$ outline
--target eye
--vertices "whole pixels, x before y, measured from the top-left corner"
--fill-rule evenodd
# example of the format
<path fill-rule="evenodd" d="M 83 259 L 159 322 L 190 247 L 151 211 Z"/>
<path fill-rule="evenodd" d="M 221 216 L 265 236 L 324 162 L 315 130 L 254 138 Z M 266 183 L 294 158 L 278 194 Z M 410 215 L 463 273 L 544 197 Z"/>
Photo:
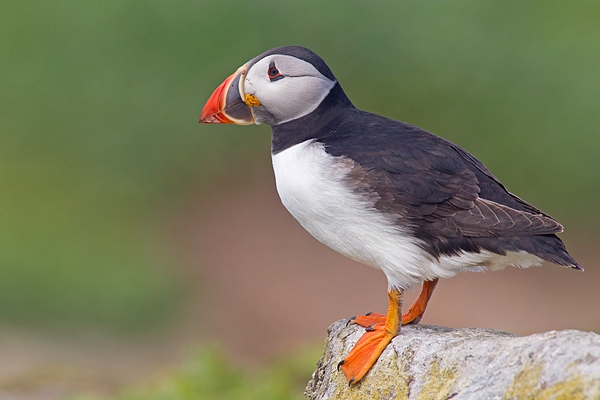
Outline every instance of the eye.
<path fill-rule="evenodd" d="M 269 65 L 268 71 L 267 71 L 270 81 L 276 81 L 280 79 L 285 78 L 284 77 L 277 68 L 274 61 L 271 61 Z"/>

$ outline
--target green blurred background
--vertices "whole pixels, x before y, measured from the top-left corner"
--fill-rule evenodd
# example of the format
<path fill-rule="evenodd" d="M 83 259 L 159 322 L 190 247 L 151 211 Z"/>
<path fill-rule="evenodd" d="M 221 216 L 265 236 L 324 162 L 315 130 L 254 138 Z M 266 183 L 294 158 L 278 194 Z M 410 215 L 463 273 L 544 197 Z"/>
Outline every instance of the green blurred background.
<path fill-rule="evenodd" d="M 243 62 L 272 47 L 293 43 L 311 48 L 327 61 L 356 107 L 413 123 L 459 144 L 481 159 L 512 191 L 560 220 L 578 238 L 600 236 L 600 3 L 592 1 L 395 1 L 377 2 L 351 1 L 97 1 L 0 1 L 0 330 L 69 345 L 91 335 L 122 343 L 159 341 L 176 331 L 179 336 L 189 316 L 202 307 L 194 299 L 210 282 L 202 277 L 202 254 L 191 264 L 178 242 L 177 225 L 195 205 L 210 210 L 232 186 L 257 174 L 271 180 L 263 165 L 269 162 L 269 127 L 200 126 L 197 122 L 200 109 L 214 88 Z M 293 389 L 259 393 L 256 398 L 287 398 L 301 395 L 302 379 L 290 380 Z M 19 386 L 15 393 L 44 392 L 45 383 Z M 315 358 L 290 372 L 307 379 Z M 94 391 L 97 386 L 72 388 L 68 383 L 58 394 Z M 120 393 L 123 385 L 99 385 L 98 393 Z M 0 383 L 6 391 L 13 384 L 9 374 Z M 165 398 L 189 398 L 175 390 Z M 199 364 L 216 356 L 201 352 Z M 233 392 L 222 398 L 237 398 Z"/>

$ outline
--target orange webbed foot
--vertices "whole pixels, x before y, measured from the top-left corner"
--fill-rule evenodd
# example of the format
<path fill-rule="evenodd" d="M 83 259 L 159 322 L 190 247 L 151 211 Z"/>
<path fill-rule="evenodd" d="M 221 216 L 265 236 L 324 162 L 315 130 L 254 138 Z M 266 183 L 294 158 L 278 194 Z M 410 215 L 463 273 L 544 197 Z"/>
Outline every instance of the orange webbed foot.
<path fill-rule="evenodd" d="M 384 325 L 387 317 L 385 314 L 375 313 L 369 313 L 357 316 L 351 319 L 351 322 L 359 325 L 365 327 L 373 327 L 377 325 Z"/>
<path fill-rule="evenodd" d="M 356 384 L 365 376 L 394 337 L 399 334 L 401 325 L 406 324 L 415 324 L 419 322 L 423 315 L 429 300 L 439 279 L 435 279 L 431 281 L 425 281 L 420 295 L 405 315 L 401 313 L 403 291 L 393 289 L 388 292 L 390 302 L 387 315 L 376 313 L 369 313 L 352 318 L 350 321 L 361 326 L 365 327 L 365 332 L 354 346 L 346 358 L 338 364 L 338 370 L 341 368 L 350 385 Z"/>
<path fill-rule="evenodd" d="M 394 337 L 399 333 L 401 324 L 401 305 L 403 292 L 399 290 L 390 290 L 388 294 L 390 302 L 387 315 L 371 313 L 367 315 L 356 317 L 353 321 L 359 325 L 366 326 L 365 332 L 344 360 L 338 364 L 338 369 L 341 368 L 350 385 L 354 385 L 362 379 L 375 363 L 381 354 Z"/>
<path fill-rule="evenodd" d="M 367 327 L 365 332 L 345 359 L 338 364 L 338 369 L 341 369 L 351 385 L 358 383 L 365 375 L 375 363 L 395 335 L 387 331 L 384 325 L 379 325 L 375 327 Z"/>
<path fill-rule="evenodd" d="M 378 313 L 367 313 L 367 314 L 355 316 L 356 317 L 351 318 L 349 322 L 362 326 L 366 328 L 382 326 L 385 325 L 387 315 Z M 421 318 L 423 313 L 418 310 L 415 313 L 415 309 L 412 306 L 408 313 L 402 314 L 402 325 L 415 324 L 419 322 Z"/>

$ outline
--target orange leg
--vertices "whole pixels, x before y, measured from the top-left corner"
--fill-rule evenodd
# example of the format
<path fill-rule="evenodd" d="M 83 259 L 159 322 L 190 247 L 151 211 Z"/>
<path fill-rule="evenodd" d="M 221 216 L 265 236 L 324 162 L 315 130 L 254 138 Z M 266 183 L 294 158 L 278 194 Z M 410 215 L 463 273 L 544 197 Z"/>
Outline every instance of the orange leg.
<path fill-rule="evenodd" d="M 402 325 L 413 324 L 417 324 L 423 316 L 429 300 L 438 282 L 438 279 L 430 281 L 425 281 L 423 284 L 422 290 L 413 304 L 409 309 L 408 312 L 402 315 Z M 386 320 L 386 315 L 377 313 L 368 313 L 368 314 L 355 317 L 352 322 L 365 327 L 374 327 L 378 325 L 384 325 Z"/>
<path fill-rule="evenodd" d="M 438 282 L 438 279 L 435 279 L 431 281 L 424 281 L 421 293 L 410 308 L 407 313 L 402 315 L 402 325 L 413 324 L 417 324 L 421 319 L 424 313 L 427 306 L 429 300 Z"/>
<path fill-rule="evenodd" d="M 401 308 L 403 291 L 399 290 L 392 290 L 388 292 L 389 300 L 389 305 L 387 317 L 384 324 L 378 324 L 368 327 L 367 330 L 359 340 L 345 359 L 338 365 L 342 370 L 351 385 L 358 383 L 375 363 L 380 355 L 395 336 L 399 333 L 402 322 Z"/>

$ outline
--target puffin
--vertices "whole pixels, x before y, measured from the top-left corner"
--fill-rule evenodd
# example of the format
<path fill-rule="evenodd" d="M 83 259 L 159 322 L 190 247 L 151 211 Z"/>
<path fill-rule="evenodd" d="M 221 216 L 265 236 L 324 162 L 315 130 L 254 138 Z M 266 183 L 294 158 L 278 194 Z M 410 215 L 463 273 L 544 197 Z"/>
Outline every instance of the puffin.
<path fill-rule="evenodd" d="M 387 314 L 370 313 L 353 317 L 352 322 L 365 328 L 363 334 L 346 357 L 338 364 L 351 386 L 362 380 L 394 337 L 398 336 L 402 325 L 419 323 L 439 279 L 453 277 L 457 272 L 501 270 L 508 266 L 523 268 L 539 265 L 544 261 L 578 270 L 584 270 L 568 252 L 557 234 L 563 231 L 562 225 L 549 215 L 513 194 L 475 157 L 459 146 L 416 126 L 358 109 L 351 102 L 327 64 L 314 52 L 302 46 L 283 46 L 266 51 L 241 66 L 212 93 L 201 112 L 200 124 L 268 124 L 272 131 L 271 152 L 277 191 L 284 206 L 306 230 L 320 242 L 349 258 L 382 271 L 387 278 L 389 304 Z M 422 285 L 421 293 L 406 313 L 402 313 L 403 292 L 416 285 Z"/>

